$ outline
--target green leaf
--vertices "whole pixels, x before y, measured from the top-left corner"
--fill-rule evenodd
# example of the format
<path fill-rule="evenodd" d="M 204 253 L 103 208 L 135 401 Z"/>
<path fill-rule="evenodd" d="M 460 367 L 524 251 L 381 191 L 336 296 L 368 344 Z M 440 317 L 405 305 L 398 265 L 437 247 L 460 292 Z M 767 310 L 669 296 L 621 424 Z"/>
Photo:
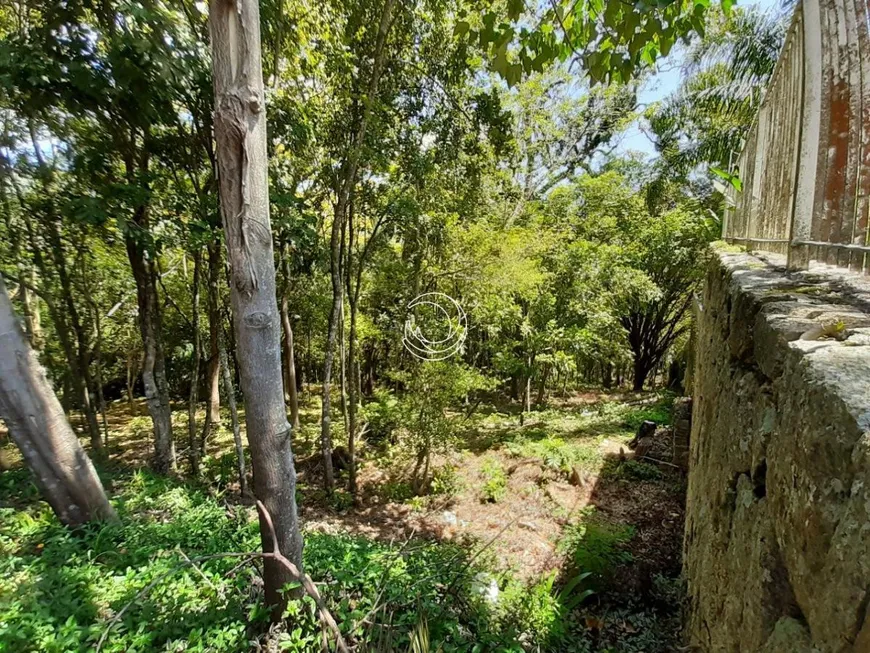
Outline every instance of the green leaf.
<path fill-rule="evenodd" d="M 717 167 L 711 166 L 709 170 L 713 174 L 722 179 L 732 186 L 736 191 L 741 192 L 742 190 L 742 182 L 737 174 L 733 174 Z"/>
<path fill-rule="evenodd" d="M 499 49 L 491 64 L 492 70 L 507 80 L 507 72 L 510 64 L 507 58 L 507 54 L 506 49 Z"/>
<path fill-rule="evenodd" d="M 506 78 L 509 88 L 514 86 L 522 79 L 523 68 L 522 64 L 518 63 L 514 63 L 509 66 L 507 70 Z"/>

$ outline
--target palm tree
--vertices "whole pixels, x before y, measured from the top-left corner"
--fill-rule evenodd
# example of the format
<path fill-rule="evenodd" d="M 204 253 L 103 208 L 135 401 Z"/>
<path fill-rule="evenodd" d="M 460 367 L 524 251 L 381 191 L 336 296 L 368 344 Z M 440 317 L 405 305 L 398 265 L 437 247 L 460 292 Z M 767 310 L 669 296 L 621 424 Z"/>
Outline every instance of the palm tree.
<path fill-rule="evenodd" d="M 709 25 L 707 33 L 688 47 L 683 83 L 671 96 L 650 110 L 647 116 L 656 139 L 656 145 L 670 174 L 684 176 L 704 165 L 728 171 L 731 158 L 742 147 L 742 140 L 753 121 L 776 64 L 786 33 L 786 21 L 782 13 L 748 9 L 733 9 L 727 17 L 723 16 Z"/>

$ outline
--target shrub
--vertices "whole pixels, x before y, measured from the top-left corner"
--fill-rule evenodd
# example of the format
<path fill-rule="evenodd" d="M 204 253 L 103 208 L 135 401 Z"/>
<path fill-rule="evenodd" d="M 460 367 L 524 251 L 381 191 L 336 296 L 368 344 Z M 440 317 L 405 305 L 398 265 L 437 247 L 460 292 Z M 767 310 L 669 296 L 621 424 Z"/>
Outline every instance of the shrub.
<path fill-rule="evenodd" d="M 406 384 L 407 391 L 398 404 L 403 428 L 401 444 L 414 462 L 412 484 L 417 494 L 424 494 L 429 489 L 432 454 L 448 451 L 456 441 L 459 425 L 465 418 L 450 414 L 449 409 L 459 404 L 461 400 L 473 392 L 491 387 L 491 381 L 476 371 L 461 364 L 442 362 L 424 362 L 412 373 L 397 374 L 396 379 Z"/>
<path fill-rule="evenodd" d="M 362 418 L 368 425 L 366 440 L 376 444 L 389 441 L 392 437 L 400 422 L 399 400 L 389 391 L 384 389 L 377 389 L 374 394 L 374 400 L 365 404 L 362 410 Z"/>
<path fill-rule="evenodd" d="M 494 460 L 487 460 L 484 464 L 482 470 L 484 481 L 481 491 L 481 502 L 497 503 L 505 496 L 507 489 L 507 475 L 500 463 Z"/>
<path fill-rule="evenodd" d="M 449 497 L 455 497 L 461 489 L 461 482 L 455 466 L 448 463 L 436 469 L 433 474 L 430 491 L 432 495 L 439 495 Z"/>

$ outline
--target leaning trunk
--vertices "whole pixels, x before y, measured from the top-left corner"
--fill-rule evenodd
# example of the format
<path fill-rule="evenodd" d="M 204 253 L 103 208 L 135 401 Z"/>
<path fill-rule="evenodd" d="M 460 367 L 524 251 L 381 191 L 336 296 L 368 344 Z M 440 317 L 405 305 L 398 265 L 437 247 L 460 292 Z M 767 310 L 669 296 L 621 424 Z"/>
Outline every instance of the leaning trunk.
<path fill-rule="evenodd" d="M 301 568 L 302 546 L 295 499 L 296 477 L 284 403 L 281 365 L 280 320 L 276 297 L 275 272 L 269 210 L 266 141 L 266 123 L 261 64 L 258 3 L 254 0 L 211 0 L 209 16 L 215 96 L 214 132 L 216 137 L 221 211 L 231 272 L 230 290 L 240 383 L 245 398 L 246 427 L 254 474 L 254 492 L 272 518 L 275 538 L 281 553 Z M 295 579 L 273 558 L 264 559 L 265 594 L 274 620 L 280 620 L 286 601 L 281 588 Z M 273 550 L 272 533 L 260 512 L 261 545 L 266 553 Z"/>
<path fill-rule="evenodd" d="M 116 515 L 108 500 L 95 470 L 66 419 L 63 410 L 29 344 L 14 313 L 3 282 L 0 276 L 0 415 L 8 427 L 10 436 L 19 448 L 26 464 L 33 473 L 37 484 L 46 500 L 63 523 L 69 526 L 77 526 L 93 520 L 115 520 Z"/>

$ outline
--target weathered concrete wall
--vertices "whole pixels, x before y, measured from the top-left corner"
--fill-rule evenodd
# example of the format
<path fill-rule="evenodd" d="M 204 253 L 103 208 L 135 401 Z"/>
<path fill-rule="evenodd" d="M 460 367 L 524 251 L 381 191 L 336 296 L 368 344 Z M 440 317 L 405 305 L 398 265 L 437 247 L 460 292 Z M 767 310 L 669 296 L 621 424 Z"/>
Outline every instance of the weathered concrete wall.
<path fill-rule="evenodd" d="M 687 633 L 694 650 L 750 653 L 870 652 L 870 382 L 870 286 L 866 280 L 826 270 L 787 276 L 775 258 L 764 261 L 753 256 L 718 251 L 711 263 L 703 296 L 698 306 L 697 340 L 684 565 L 689 597 Z"/>

